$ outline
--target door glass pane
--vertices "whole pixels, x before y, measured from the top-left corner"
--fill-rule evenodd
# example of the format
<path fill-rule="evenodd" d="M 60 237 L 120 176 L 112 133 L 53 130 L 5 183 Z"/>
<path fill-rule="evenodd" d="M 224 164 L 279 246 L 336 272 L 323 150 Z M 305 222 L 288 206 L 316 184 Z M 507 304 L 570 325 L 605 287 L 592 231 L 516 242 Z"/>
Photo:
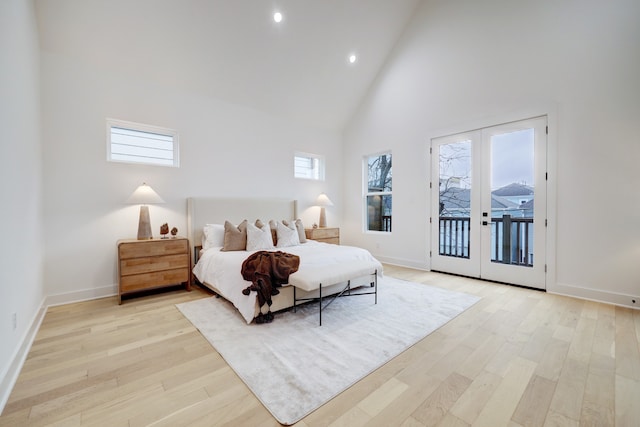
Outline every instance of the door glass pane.
<path fill-rule="evenodd" d="M 491 233 L 491 262 L 516 265 L 532 267 L 534 260 L 533 248 L 534 226 L 533 222 L 534 212 L 534 129 L 526 129 L 518 131 L 491 136 L 491 216 L 492 220 Z"/>
<path fill-rule="evenodd" d="M 440 145 L 439 150 L 439 254 L 445 256 L 469 258 L 470 241 L 469 236 L 471 207 L 470 203 L 471 197 L 471 144 L 470 140 Z"/>

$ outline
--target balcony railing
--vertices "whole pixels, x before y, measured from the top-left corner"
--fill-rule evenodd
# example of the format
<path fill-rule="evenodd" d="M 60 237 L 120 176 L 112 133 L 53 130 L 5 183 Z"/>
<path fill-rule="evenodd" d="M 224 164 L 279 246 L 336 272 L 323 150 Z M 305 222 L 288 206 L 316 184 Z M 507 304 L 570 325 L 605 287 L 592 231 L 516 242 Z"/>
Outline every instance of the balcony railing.
<path fill-rule="evenodd" d="M 516 218 L 504 214 L 501 218 L 491 218 L 491 261 L 498 263 L 533 267 L 533 218 Z M 463 258 L 469 258 L 470 248 L 470 217 L 440 217 L 439 255 Z"/>
<path fill-rule="evenodd" d="M 514 218 L 509 215 L 503 215 L 503 218 L 492 218 L 491 230 L 492 242 L 492 262 L 533 267 L 533 218 Z"/>
<path fill-rule="evenodd" d="M 440 217 L 439 255 L 463 258 L 469 258 L 469 241 L 470 217 Z"/>
<path fill-rule="evenodd" d="M 392 232 L 392 216 L 390 215 L 383 215 L 382 218 L 382 231 Z"/>

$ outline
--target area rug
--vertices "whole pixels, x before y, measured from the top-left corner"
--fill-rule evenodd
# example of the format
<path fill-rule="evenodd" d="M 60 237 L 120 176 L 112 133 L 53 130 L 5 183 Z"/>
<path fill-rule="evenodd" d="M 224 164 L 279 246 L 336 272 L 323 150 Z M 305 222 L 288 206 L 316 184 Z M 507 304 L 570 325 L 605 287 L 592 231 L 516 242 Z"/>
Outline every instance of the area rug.
<path fill-rule="evenodd" d="M 282 424 L 290 425 L 295 423 L 477 302 L 478 297 L 431 286 L 385 277 L 378 284 L 378 303 L 374 304 L 374 295 L 339 298 L 323 311 L 322 327 L 319 323 L 317 303 L 308 304 L 293 311 L 277 313 L 272 323 L 248 325 L 232 305 L 223 299 L 213 297 L 176 305 L 179 309 L 207 339 L 276 419 Z"/>

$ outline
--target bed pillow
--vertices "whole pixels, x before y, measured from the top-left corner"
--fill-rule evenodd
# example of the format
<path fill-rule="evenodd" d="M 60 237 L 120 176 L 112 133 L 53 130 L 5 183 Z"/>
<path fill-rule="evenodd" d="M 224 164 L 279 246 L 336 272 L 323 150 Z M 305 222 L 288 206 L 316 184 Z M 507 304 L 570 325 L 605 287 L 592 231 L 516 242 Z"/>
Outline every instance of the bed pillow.
<path fill-rule="evenodd" d="M 203 229 L 202 244 L 203 251 L 209 249 L 213 247 L 222 247 L 224 244 L 224 225 L 220 224 L 206 224 Z"/>
<path fill-rule="evenodd" d="M 245 220 L 237 226 L 234 225 L 228 221 L 225 221 L 224 228 L 224 243 L 222 251 L 243 251 L 246 249 L 247 237 L 247 220 Z"/>
<path fill-rule="evenodd" d="M 277 242 L 276 247 L 279 248 L 293 246 L 298 246 L 300 243 L 298 232 L 295 226 L 289 226 L 285 225 L 279 220 L 276 225 L 277 237 Z"/>
<path fill-rule="evenodd" d="M 305 229 L 301 219 L 291 220 L 291 224 L 295 224 L 299 237 L 299 241 L 302 245 L 302 243 L 306 243 L 307 239 L 306 238 Z M 289 222 L 285 220 L 282 220 L 283 224 L 287 226 L 291 226 Z"/>
<path fill-rule="evenodd" d="M 266 224 L 259 226 L 257 225 L 262 223 L 259 219 L 254 226 L 254 224 L 247 224 L 247 239 L 246 250 L 249 251 L 269 249 L 274 249 L 273 239 L 270 226 Z"/>
<path fill-rule="evenodd" d="M 276 221 L 270 220 L 267 225 L 269 226 L 271 232 L 272 238 L 272 243 L 274 247 L 277 243 L 276 225 Z M 261 228 L 265 225 L 264 224 L 259 218 L 255 223 L 256 227 Z"/>

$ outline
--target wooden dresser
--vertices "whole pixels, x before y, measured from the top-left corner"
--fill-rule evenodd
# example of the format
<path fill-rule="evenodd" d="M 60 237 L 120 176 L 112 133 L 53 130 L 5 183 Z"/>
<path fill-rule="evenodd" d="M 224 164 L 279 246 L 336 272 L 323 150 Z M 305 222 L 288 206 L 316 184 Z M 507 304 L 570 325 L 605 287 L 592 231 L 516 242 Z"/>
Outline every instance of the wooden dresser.
<path fill-rule="evenodd" d="M 185 284 L 187 291 L 191 290 L 190 255 L 188 239 L 177 236 L 177 238 L 144 240 L 129 239 L 117 241 L 118 253 L 118 303 L 122 304 L 122 296 L 140 291 L 164 287 L 179 284 Z"/>
<path fill-rule="evenodd" d="M 306 228 L 305 231 L 306 238 L 327 243 L 340 244 L 340 229 L 327 227 L 328 228 Z"/>

